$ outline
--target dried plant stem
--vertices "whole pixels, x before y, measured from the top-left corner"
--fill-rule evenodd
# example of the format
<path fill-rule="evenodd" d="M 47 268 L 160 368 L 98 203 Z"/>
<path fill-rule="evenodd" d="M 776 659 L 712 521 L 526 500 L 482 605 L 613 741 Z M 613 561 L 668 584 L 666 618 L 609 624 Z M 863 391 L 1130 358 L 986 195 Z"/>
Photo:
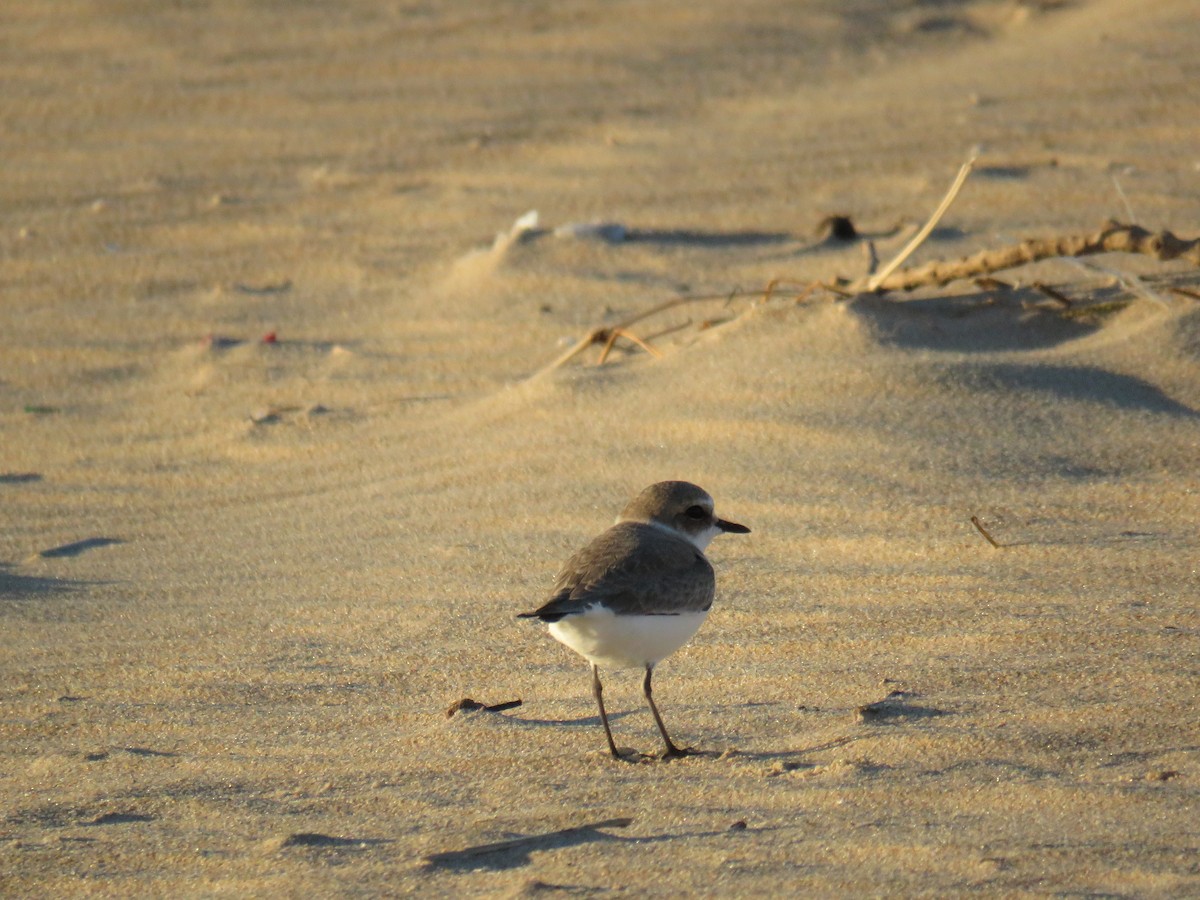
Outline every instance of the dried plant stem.
<path fill-rule="evenodd" d="M 626 337 L 654 356 L 662 356 L 659 352 L 650 347 L 644 340 L 640 339 L 630 331 L 631 326 L 643 320 L 685 304 L 721 300 L 730 301 L 742 292 L 729 293 L 675 297 L 650 307 L 612 326 L 598 326 L 593 328 L 559 357 L 542 370 L 538 374 L 560 368 L 574 359 L 590 347 L 596 344 L 604 345 L 599 363 L 604 362 L 611 350 L 616 337 Z"/>
<path fill-rule="evenodd" d="M 1137 225 L 1109 222 L 1098 232 L 1088 235 L 1074 235 L 1028 240 L 1004 248 L 981 251 L 971 256 L 952 261 L 937 261 L 893 273 L 872 288 L 879 291 L 907 291 L 921 286 L 942 285 L 958 279 L 968 279 L 1054 257 L 1077 257 L 1116 252 L 1146 255 L 1163 262 L 1180 258 L 1200 267 L 1200 239 L 1184 240 L 1167 231 L 1151 232 Z M 872 289 L 864 282 L 851 286 L 861 291 Z"/>
<path fill-rule="evenodd" d="M 949 190 L 935 211 L 922 228 L 896 256 L 880 271 L 869 276 L 866 281 L 866 291 L 873 292 L 880 289 L 892 273 L 896 271 L 928 237 L 955 200 L 973 169 L 976 157 L 972 156 L 967 162 L 963 164 Z"/>
<path fill-rule="evenodd" d="M 597 361 L 597 365 L 602 365 L 607 359 L 618 337 L 623 337 L 632 342 L 654 357 L 661 358 L 662 354 L 646 341 L 640 338 L 635 334 L 623 328 L 612 329 Z"/>

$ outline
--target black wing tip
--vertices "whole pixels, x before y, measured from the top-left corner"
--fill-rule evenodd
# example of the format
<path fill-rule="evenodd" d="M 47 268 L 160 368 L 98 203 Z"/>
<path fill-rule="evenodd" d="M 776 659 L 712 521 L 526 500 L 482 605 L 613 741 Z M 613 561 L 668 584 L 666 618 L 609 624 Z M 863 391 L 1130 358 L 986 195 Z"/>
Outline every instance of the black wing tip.
<path fill-rule="evenodd" d="M 516 618 L 536 618 L 548 623 L 557 622 L 566 615 L 567 613 L 542 611 L 537 611 L 518 614 Z"/>

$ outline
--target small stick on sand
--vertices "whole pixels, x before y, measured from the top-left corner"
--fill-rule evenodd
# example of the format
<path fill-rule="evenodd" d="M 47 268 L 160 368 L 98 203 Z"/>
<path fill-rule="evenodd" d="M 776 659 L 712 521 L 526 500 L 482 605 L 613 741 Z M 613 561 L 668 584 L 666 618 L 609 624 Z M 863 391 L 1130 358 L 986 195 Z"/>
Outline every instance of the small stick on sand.
<path fill-rule="evenodd" d="M 488 705 L 484 707 L 484 711 L 497 712 L 504 711 L 515 708 L 520 707 L 523 702 L 520 698 L 515 700 L 507 701 L 500 703 Z"/>
<path fill-rule="evenodd" d="M 482 710 L 492 712 L 498 712 L 522 706 L 522 700 L 518 699 L 490 705 L 483 704 L 470 698 L 463 698 L 450 706 L 446 711 L 446 717 L 450 718 L 460 711 Z"/>
<path fill-rule="evenodd" d="M 1033 282 L 1030 286 L 1044 295 L 1068 308 L 1072 307 L 1074 303 L 1071 299 L 1061 292 L 1054 288 L 1041 282 Z"/>
<path fill-rule="evenodd" d="M 970 520 L 971 522 L 984 538 L 996 549 L 1001 549 L 1001 545 L 995 540 L 985 528 L 977 516 L 973 515 Z"/>
<path fill-rule="evenodd" d="M 936 210 L 922 228 L 910 241 L 882 270 L 868 278 L 866 284 L 866 292 L 876 292 L 892 273 L 897 270 L 928 237 L 957 197 L 974 166 L 977 157 L 973 156 L 962 165 L 951 187 Z"/>

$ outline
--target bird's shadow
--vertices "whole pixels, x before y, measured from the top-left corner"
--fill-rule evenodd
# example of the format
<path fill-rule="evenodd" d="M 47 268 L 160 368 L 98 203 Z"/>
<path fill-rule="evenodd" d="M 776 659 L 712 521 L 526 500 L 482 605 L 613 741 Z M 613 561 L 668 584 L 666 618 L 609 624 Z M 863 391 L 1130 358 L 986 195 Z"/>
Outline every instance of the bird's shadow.
<path fill-rule="evenodd" d="M 788 763 L 816 753 L 839 748 L 871 736 L 870 732 L 864 730 L 805 747 L 782 750 L 749 751 L 728 747 L 701 748 L 687 747 L 684 755 L 678 759 L 699 759 L 716 760 L 734 757 L 745 760 L 763 762 L 775 761 L 783 763 L 788 769 L 801 767 L 799 763 L 792 765 Z M 602 725 L 599 716 L 584 716 L 567 719 L 534 718 L 516 715 L 502 715 L 506 720 L 520 726 L 541 728 L 567 726 L 600 729 Z M 632 764 L 670 763 L 677 759 L 656 753 L 645 753 L 623 746 L 617 762 Z M 904 713 L 893 712 L 890 708 L 877 718 L 930 715 L 941 715 L 940 711 L 911 707 Z M 610 723 L 641 712 L 635 709 L 608 714 Z M 602 755 L 608 760 L 609 755 L 606 749 Z M 746 704 L 751 705 L 772 705 L 768 704 Z M 598 756 L 602 751 L 596 750 Z"/>
<path fill-rule="evenodd" d="M 738 828 L 687 832 L 676 834 L 666 833 L 634 837 L 625 837 L 608 833 L 604 828 L 624 828 L 632 822 L 632 818 L 620 818 L 552 832 L 470 847 L 460 850 L 431 854 L 425 857 L 425 869 L 439 869 L 460 872 L 480 870 L 503 871 L 522 867 L 532 863 L 531 853 L 559 850 L 591 843 L 600 843 L 612 845 L 635 844 L 639 846 L 698 838 L 711 838 L 723 835 L 742 835 L 747 833 L 773 830 L 779 826 L 750 828 L 739 822 Z"/>
<path fill-rule="evenodd" d="M 582 716 L 570 718 L 537 718 L 519 715 L 507 715 L 503 718 L 515 724 L 532 727 L 559 727 L 563 726 L 582 727 L 602 727 L 602 723 L 598 715 Z M 632 709 L 607 713 L 610 722 L 622 720 L 628 716 L 638 714 L 639 710 Z"/>
<path fill-rule="evenodd" d="M 99 582 L 49 577 L 21 575 L 7 570 L 11 568 L 10 564 L 0 563 L 0 599 L 21 600 L 40 598 L 69 593 L 84 589 Z"/>
<path fill-rule="evenodd" d="M 426 869 L 439 869 L 463 872 L 483 869 L 497 871 L 523 867 L 531 862 L 531 853 L 535 851 L 551 851 L 593 843 L 620 842 L 620 838 L 599 829 L 608 826 L 623 827 L 630 820 L 614 820 L 608 823 L 601 823 L 513 839 L 431 854 L 424 859 Z"/>
<path fill-rule="evenodd" d="M 705 749 L 688 748 L 684 758 L 697 758 L 714 760 L 735 757 L 743 760 L 782 763 L 785 771 L 804 767 L 800 760 L 811 755 L 840 748 L 877 735 L 880 727 L 892 727 L 920 720 L 952 715 L 950 710 L 912 702 L 918 694 L 904 690 L 893 690 L 884 697 L 852 709 L 836 710 L 838 716 L 853 714 L 856 724 L 854 730 L 820 743 L 798 748 L 748 751 L 734 747 Z M 533 727 L 568 726 L 601 728 L 599 716 L 585 716 L 566 719 L 530 718 L 517 715 L 504 715 L 505 719 L 519 725 Z M 672 759 L 626 749 L 619 760 L 628 763 L 668 762 Z M 640 712 L 637 708 L 608 714 L 610 722 Z M 739 706 L 774 706 L 776 703 L 746 703 Z"/>

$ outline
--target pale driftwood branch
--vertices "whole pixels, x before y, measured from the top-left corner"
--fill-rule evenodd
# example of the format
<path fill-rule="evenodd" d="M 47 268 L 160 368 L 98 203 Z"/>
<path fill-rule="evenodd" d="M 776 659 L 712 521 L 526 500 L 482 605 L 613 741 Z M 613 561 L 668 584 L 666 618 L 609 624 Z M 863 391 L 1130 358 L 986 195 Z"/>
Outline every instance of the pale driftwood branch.
<path fill-rule="evenodd" d="M 923 286 L 943 285 L 955 280 L 972 278 L 1054 257 L 1077 257 L 1116 252 L 1146 255 L 1161 261 L 1182 259 L 1200 267 L 1200 239 L 1184 240 L 1167 231 L 1151 232 L 1137 225 L 1110 222 L 1102 230 L 1090 235 L 1074 235 L 1027 240 L 1005 248 L 981 251 L 971 256 L 951 261 L 934 261 L 927 264 L 893 273 L 874 288 L 877 292 L 906 291 Z M 871 291 L 866 278 L 849 286 L 853 291 L 866 292 Z"/>

